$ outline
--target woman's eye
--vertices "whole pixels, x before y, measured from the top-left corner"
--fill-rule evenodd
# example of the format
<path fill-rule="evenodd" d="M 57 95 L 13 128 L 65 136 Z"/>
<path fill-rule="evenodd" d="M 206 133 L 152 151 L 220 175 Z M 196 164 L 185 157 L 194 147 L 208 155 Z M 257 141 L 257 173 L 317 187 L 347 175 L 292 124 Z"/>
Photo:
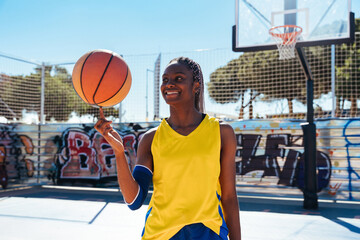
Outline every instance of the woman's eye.
<path fill-rule="evenodd" d="M 166 82 L 169 80 L 167 78 L 162 78 L 164 79 L 161 81 Z"/>
<path fill-rule="evenodd" d="M 176 76 L 176 81 L 182 81 L 184 79 L 182 77 L 178 76 L 177 78 Z"/>

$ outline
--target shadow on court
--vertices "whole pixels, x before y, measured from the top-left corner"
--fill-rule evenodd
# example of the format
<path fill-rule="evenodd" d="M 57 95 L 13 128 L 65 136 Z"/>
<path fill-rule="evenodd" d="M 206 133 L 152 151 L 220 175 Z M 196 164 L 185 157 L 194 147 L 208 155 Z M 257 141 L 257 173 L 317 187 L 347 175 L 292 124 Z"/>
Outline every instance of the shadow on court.
<path fill-rule="evenodd" d="M 0 190 L 0 223 L 5 230 L 5 236 L 11 236 L 3 239 L 45 239 L 50 236 L 52 240 L 57 238 L 50 234 L 57 229 L 59 221 L 64 228 L 63 233 L 55 235 L 61 238 L 66 237 L 82 239 L 95 239 L 103 232 L 110 232 L 119 239 L 141 239 L 137 233 L 141 233 L 147 206 L 143 206 L 139 211 L 132 212 L 126 206 L 120 191 L 116 188 L 109 189 L 56 186 L 36 186 L 18 189 Z M 302 206 L 302 199 L 284 198 L 256 197 L 239 194 L 238 198 L 239 202 L 243 239 L 360 239 L 360 203 L 346 201 L 340 202 L 319 202 L 319 210 L 305 210 Z M 12 226 L 6 229 L 8 224 L 22 224 L 30 221 L 47 227 L 49 233 L 33 238 L 29 238 L 22 235 Z M 87 235 L 78 229 L 86 228 Z M 150 197 L 150 193 L 145 203 L 148 204 Z"/>
<path fill-rule="evenodd" d="M 360 225 L 353 225 L 346 221 L 342 220 L 343 218 L 352 219 L 356 219 L 360 220 L 360 202 L 341 201 L 341 204 L 334 201 L 326 201 L 326 202 L 319 200 L 319 208 L 316 210 L 307 210 L 302 207 L 302 199 L 297 199 L 289 198 L 288 200 L 268 199 L 262 199 L 260 200 L 251 198 L 243 197 L 239 197 L 239 203 L 241 211 L 246 211 L 263 212 L 285 214 L 297 215 L 306 216 L 320 216 L 329 220 L 346 228 L 352 232 L 360 234 Z"/>

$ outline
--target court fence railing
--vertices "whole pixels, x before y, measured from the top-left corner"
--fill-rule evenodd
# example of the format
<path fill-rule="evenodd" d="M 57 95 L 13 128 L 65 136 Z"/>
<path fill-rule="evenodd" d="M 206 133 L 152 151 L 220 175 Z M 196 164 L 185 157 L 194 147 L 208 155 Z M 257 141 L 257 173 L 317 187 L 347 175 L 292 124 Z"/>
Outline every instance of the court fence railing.
<path fill-rule="evenodd" d="M 211 49 L 183 52 L 136 55 L 123 55 L 133 74 L 133 86 L 127 98 L 120 104 L 114 107 L 105 109 L 105 114 L 128 143 L 127 155 L 130 167 L 134 165 L 138 141 L 146 130 L 157 125 L 160 119 L 168 115 L 168 108 L 164 102 L 156 100 L 156 94 L 161 94 L 154 87 L 154 73 L 156 68 L 163 72 L 169 61 L 177 56 L 188 56 L 200 64 L 204 73 L 206 111 L 211 115 L 229 122 L 233 127 L 238 138 L 237 165 L 237 182 L 239 191 L 255 194 L 300 194 L 301 182 L 292 180 L 291 177 L 299 174 L 301 155 L 303 153 L 301 123 L 305 121 L 306 82 L 300 65 L 297 60 L 282 62 L 277 61 L 277 51 L 240 54 L 227 49 Z M 84 104 L 72 89 L 71 72 L 76 60 L 58 64 L 28 60 L 0 52 L 0 175 L 6 171 L 8 187 L 25 186 L 43 184 L 80 184 L 110 187 L 116 186 L 114 167 L 114 159 L 110 150 L 100 148 L 96 144 L 93 126 L 98 116 L 98 109 Z M 317 129 L 317 149 L 322 159 L 318 169 L 327 185 L 323 187 L 320 196 L 329 199 L 352 199 L 359 200 L 360 184 L 359 174 L 360 168 L 360 74 L 360 33 L 356 33 L 356 41 L 350 45 L 310 47 L 305 49 L 314 77 L 314 104 Z M 79 163 L 70 173 L 65 171 L 72 160 Z M 245 159 L 254 169 L 250 172 L 245 171 Z M 292 161 L 295 165 L 286 172 L 287 164 Z M 271 168 L 267 169 L 252 164 L 257 162 Z M 78 154 L 71 156 L 71 145 Z M 253 145 L 254 138 L 259 140 L 257 145 Z M 90 175 L 96 168 L 97 176 Z M 270 146 L 275 140 L 281 143 Z M 93 163 L 93 169 L 87 163 Z"/>

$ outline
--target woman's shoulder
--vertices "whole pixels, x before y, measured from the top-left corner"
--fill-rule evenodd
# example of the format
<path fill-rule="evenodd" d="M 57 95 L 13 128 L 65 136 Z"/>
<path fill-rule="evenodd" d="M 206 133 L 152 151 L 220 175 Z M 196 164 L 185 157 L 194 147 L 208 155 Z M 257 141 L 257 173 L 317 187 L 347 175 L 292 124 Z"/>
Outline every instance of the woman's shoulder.
<path fill-rule="evenodd" d="M 227 136 L 231 136 L 235 135 L 234 130 L 232 126 L 226 122 L 222 121 L 219 121 L 221 135 L 224 136 L 224 135 Z"/>
<path fill-rule="evenodd" d="M 229 128 L 233 129 L 231 125 L 228 123 L 224 121 L 220 120 L 219 119 L 219 123 L 221 127 L 225 128 Z"/>
<path fill-rule="evenodd" d="M 210 122 L 219 126 L 220 126 L 220 129 L 221 133 L 229 133 L 234 132 L 234 131 L 231 125 L 224 121 L 220 120 L 215 117 L 211 116 L 207 114 L 205 116 L 208 120 L 208 122 Z"/>
<path fill-rule="evenodd" d="M 151 143 L 158 128 L 159 127 L 156 127 L 152 128 L 145 132 L 141 138 L 141 142 L 149 142 L 151 145 Z"/>

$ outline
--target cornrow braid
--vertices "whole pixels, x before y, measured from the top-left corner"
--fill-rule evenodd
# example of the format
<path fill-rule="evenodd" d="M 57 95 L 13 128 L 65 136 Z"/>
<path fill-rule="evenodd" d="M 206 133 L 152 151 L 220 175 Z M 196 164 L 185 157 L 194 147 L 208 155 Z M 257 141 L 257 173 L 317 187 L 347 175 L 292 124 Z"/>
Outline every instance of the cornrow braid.
<path fill-rule="evenodd" d="M 194 82 L 199 82 L 200 86 L 200 91 L 196 93 L 195 98 L 195 107 L 198 111 L 203 113 L 205 111 L 204 102 L 204 83 L 202 71 L 200 66 L 198 63 L 191 59 L 186 57 L 179 57 L 171 60 L 168 65 L 174 62 L 177 62 L 183 64 L 188 67 L 192 71 L 193 79 Z"/>

